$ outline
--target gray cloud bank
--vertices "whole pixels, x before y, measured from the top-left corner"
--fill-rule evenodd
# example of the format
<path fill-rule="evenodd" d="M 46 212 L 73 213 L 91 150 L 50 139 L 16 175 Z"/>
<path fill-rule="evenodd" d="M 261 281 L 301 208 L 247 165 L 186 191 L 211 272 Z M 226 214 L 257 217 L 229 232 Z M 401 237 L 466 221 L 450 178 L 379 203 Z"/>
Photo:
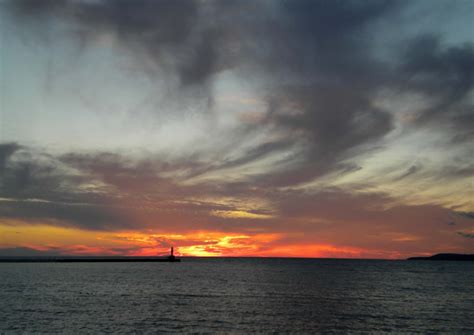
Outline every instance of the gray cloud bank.
<path fill-rule="evenodd" d="M 2 174 L 0 178 L 0 220 L 7 224 L 46 224 L 92 230 L 110 231 L 151 229 L 155 231 L 173 233 L 196 231 L 215 231 L 237 233 L 273 233 L 288 234 L 288 239 L 303 232 L 299 242 L 313 243 L 315 238 L 321 243 L 335 240 L 342 244 L 363 247 L 380 248 L 391 244 L 394 249 L 398 243 L 396 238 L 407 234 L 421 238 L 427 235 L 434 243 L 440 243 L 447 238 L 460 237 L 459 246 L 468 243 L 467 235 L 456 233 L 461 229 L 470 229 L 469 213 L 456 213 L 456 225 L 445 229 L 444 221 L 452 216 L 451 211 L 436 205 L 412 206 L 395 205 L 389 196 L 376 193 L 352 194 L 337 188 L 301 191 L 281 188 L 277 185 L 261 187 L 250 182 L 202 182 L 198 184 L 186 185 L 187 177 L 163 177 L 169 170 L 192 169 L 185 162 L 171 166 L 156 159 L 143 161 L 131 160 L 124 156 L 109 153 L 52 155 L 40 150 L 9 143 L 0 145 L 0 157 Z M 247 217 L 221 217 L 211 214 L 217 212 L 234 212 L 245 211 L 252 214 L 268 215 L 266 219 Z M 249 208 L 256 200 L 265 201 L 266 205 Z M 221 199 L 234 199 L 223 203 Z"/>
<path fill-rule="evenodd" d="M 213 92 L 210 86 L 215 74 L 225 70 L 232 70 L 250 82 L 259 81 L 268 107 L 265 118 L 259 124 L 249 125 L 247 131 L 239 133 L 235 141 L 258 131 L 262 123 L 283 138 L 287 144 L 268 143 L 233 162 L 243 164 L 286 149 L 288 145 L 297 143 L 300 149 L 295 152 L 295 162 L 289 171 L 279 171 L 273 176 L 267 176 L 268 182 L 279 181 L 282 185 L 308 181 L 340 167 L 342 161 L 374 145 L 394 128 L 394 113 L 376 106 L 373 101 L 377 93 L 387 89 L 421 96 L 426 105 L 415 113 L 412 127 L 430 127 L 443 131 L 461 146 L 472 140 L 474 125 L 472 93 L 473 85 L 474 49 L 472 44 L 445 46 L 439 33 L 418 35 L 416 30 L 404 39 L 396 49 L 391 49 L 392 61 L 379 56 L 381 46 L 373 41 L 391 33 L 384 23 L 394 21 L 410 7 L 410 1 L 199 1 L 156 1 L 146 0 L 82 1 L 72 0 L 50 1 L 18 0 L 5 2 L 9 12 L 27 25 L 34 25 L 40 32 L 48 27 L 40 24 L 60 20 L 76 24 L 71 37 L 87 49 L 100 35 L 113 35 L 125 49 L 135 54 L 138 65 L 145 57 L 152 60 L 160 70 L 176 76 L 181 84 L 176 89 L 183 97 L 190 88 L 203 87 L 212 106 Z M 437 2 L 432 11 L 441 8 Z M 428 15 L 434 14 L 425 5 Z M 145 72 L 151 70 L 143 64 Z"/>

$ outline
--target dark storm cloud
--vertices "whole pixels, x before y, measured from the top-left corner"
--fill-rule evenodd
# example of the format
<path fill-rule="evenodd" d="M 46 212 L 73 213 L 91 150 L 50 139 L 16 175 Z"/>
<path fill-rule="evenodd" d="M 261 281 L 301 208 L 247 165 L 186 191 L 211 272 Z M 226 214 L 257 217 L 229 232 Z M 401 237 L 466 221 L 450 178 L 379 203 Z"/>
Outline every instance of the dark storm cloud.
<path fill-rule="evenodd" d="M 474 87 L 474 45 L 470 44 L 458 46 L 444 46 L 438 36 L 429 35 L 417 38 L 410 44 L 406 53 L 402 70 L 408 77 L 408 81 L 404 83 L 413 91 L 422 93 L 430 99 L 430 105 L 419 114 L 417 120 L 419 124 L 433 123 L 442 124 L 447 122 L 458 127 L 454 140 L 468 139 L 473 135 L 474 121 L 474 106 L 469 97 Z"/>
<path fill-rule="evenodd" d="M 0 144 L 0 190 L 3 196 L 15 195 L 21 197 L 23 194 L 28 195 L 32 195 L 35 191 L 31 187 L 41 187 L 46 182 L 47 176 L 52 173 L 52 167 L 41 166 L 36 164 L 35 160 L 30 157 L 27 159 L 19 160 L 13 158 L 29 156 L 29 152 L 21 151 L 22 147 L 16 143 L 7 143 L 5 144 Z"/>
<path fill-rule="evenodd" d="M 0 218 L 7 219 L 13 219 L 34 224 L 49 224 L 70 227 L 77 227 L 92 230 L 113 230 L 131 228 L 135 227 L 126 209 L 115 206 L 84 204 L 32 201 L 13 200 L 0 202 Z"/>
<path fill-rule="evenodd" d="M 284 90 L 288 93 L 284 101 L 278 100 L 272 112 L 272 120 L 281 128 L 290 132 L 291 136 L 304 140 L 306 145 L 302 153 L 303 159 L 302 164 L 294 170 L 279 174 L 272 178 L 279 180 L 283 185 L 303 182 L 340 168 L 339 164 L 344 158 L 348 158 L 349 151 L 378 138 L 386 134 L 392 128 L 391 115 L 372 106 L 368 97 L 369 92 L 364 89 L 360 90 L 345 83 L 333 84 L 325 83 L 320 85 L 313 85 L 309 87 L 295 87 Z M 299 113 L 289 113 L 284 111 L 289 108 L 295 108 Z M 293 101 L 297 106 L 291 106 Z"/>
<path fill-rule="evenodd" d="M 160 173 L 164 173 L 187 167 L 186 163 L 176 164 L 164 163 L 157 159 L 138 161 L 116 154 L 82 154 L 74 153 L 57 156 L 48 155 L 40 150 L 24 147 L 21 152 L 11 155 L 5 164 L 6 168 L 2 179 L 10 187 L 2 187 L 0 197 L 7 199 L 0 202 L 0 219 L 18 220 L 32 224 L 41 223 L 95 230 L 117 230 L 149 227 L 180 230 L 185 229 L 217 229 L 227 231 L 251 230 L 260 224 L 258 219 L 228 219 L 211 216 L 212 211 L 229 211 L 240 210 L 238 206 L 195 200 L 200 197 L 251 197 L 266 198 L 276 205 L 276 209 L 284 218 L 295 217 L 305 217 L 308 206 L 316 201 L 323 207 L 332 208 L 331 201 L 335 196 L 340 200 L 340 193 L 336 191 L 317 195 L 295 192 L 282 192 L 272 187 L 263 188 L 247 182 L 205 183 L 189 186 L 183 185 L 181 179 L 160 177 Z M 267 209 L 255 209 L 248 212 L 256 214 L 273 214 Z M 383 201 L 376 196 L 371 202 Z M 26 174 L 24 166 L 29 167 Z M 91 184 L 99 186 L 91 188 Z"/>
<path fill-rule="evenodd" d="M 283 132 L 295 143 L 303 144 L 304 148 L 293 158 L 297 165 L 290 165 L 290 170 L 263 177 L 265 184 L 287 185 L 308 181 L 333 169 L 337 170 L 342 159 L 347 157 L 350 150 L 383 136 L 392 128 L 390 115 L 372 106 L 371 98 L 381 84 L 388 79 L 388 74 L 373 56 L 370 43 L 370 27 L 374 22 L 398 7 L 396 3 L 383 1 L 371 2 L 338 1 L 334 2 L 314 1 L 278 1 L 277 13 L 273 15 L 259 13 L 253 25 L 243 26 L 254 31 L 249 43 L 243 41 L 242 59 L 252 70 L 269 81 L 268 88 L 269 111 L 266 122 Z"/>
<path fill-rule="evenodd" d="M 76 225 L 92 229 L 113 226 L 114 228 L 127 226 L 131 223 L 127 220 L 127 216 L 118 209 L 113 210 L 107 207 L 114 194 L 103 194 L 91 191 L 81 190 L 81 186 L 95 181 L 94 176 L 88 175 L 72 167 L 62 164 L 57 158 L 42 151 L 20 146 L 15 143 L 1 146 L 8 155 L 3 155 L 2 169 L 0 176 L 0 198 L 7 199 L 0 202 L 0 218 L 22 220 L 35 222 L 48 222 L 66 225 Z"/>
<path fill-rule="evenodd" d="M 16 143 L 2 143 L 4 144 L 0 144 L 0 176 L 1 180 L 3 180 L 4 170 L 7 162 L 11 155 L 12 155 L 18 150 L 22 147 Z"/>
<path fill-rule="evenodd" d="M 90 177 L 103 182 L 108 185 L 112 186 L 114 191 L 120 193 L 124 192 L 129 196 L 135 196 L 139 197 L 140 193 L 147 194 L 151 194 L 165 198 L 174 196 L 194 193 L 193 187 L 177 187 L 180 178 L 166 177 L 162 177 L 160 174 L 179 171 L 184 171 L 184 173 L 192 173 L 196 170 L 204 169 L 203 165 L 192 161 L 187 161 L 168 162 L 163 160 L 158 157 L 152 157 L 141 159 L 133 159 L 128 156 L 105 152 L 94 153 L 83 154 L 73 153 L 65 154 L 58 157 L 59 161 L 82 172 Z"/>
<path fill-rule="evenodd" d="M 55 157 L 45 152 L 19 145 L 15 143 L 0 145 L 0 196 L 8 198 L 29 199 L 35 198 L 62 201 L 67 200 L 65 190 L 73 189 L 85 181 L 84 177 L 66 169 Z"/>
<path fill-rule="evenodd" d="M 362 81 L 360 75 L 364 74 L 368 64 L 375 61 L 366 57 L 370 55 L 370 45 L 367 33 L 371 23 L 385 15 L 396 7 L 394 2 L 384 1 L 334 1 L 330 2 L 305 0 L 306 1 L 281 1 L 279 16 L 267 26 L 271 45 L 267 58 L 263 61 L 270 63 L 274 68 L 287 67 L 293 72 L 297 72 L 311 82 L 319 79 L 313 75 L 323 76 L 327 75 L 334 80 L 341 80 L 358 77 Z M 374 62 L 371 66 L 377 66 Z"/>
<path fill-rule="evenodd" d="M 59 18 L 78 23 L 77 37 L 81 44 L 85 47 L 98 36 L 105 33 L 111 33 L 116 35 L 126 48 L 138 53 L 144 53 L 150 55 L 153 60 L 163 68 L 171 68 L 178 73 L 183 85 L 190 85 L 204 82 L 215 70 L 218 55 L 216 50 L 217 44 L 213 41 L 219 37 L 217 31 L 211 31 L 198 22 L 199 18 L 199 12 L 198 1 L 190 0 L 158 1 L 148 0 L 76 1 L 70 0 L 50 1 L 20 0 L 8 2 L 13 12 L 22 18 L 33 19 L 38 16 L 48 16 L 50 20 Z"/>
<path fill-rule="evenodd" d="M 376 141 L 392 129 L 392 120 L 389 114 L 372 106 L 371 99 L 379 87 L 389 80 L 390 75 L 373 55 L 370 42 L 371 27 L 378 19 L 398 9 L 399 5 L 393 2 L 367 2 L 281 1 L 276 3 L 274 11 L 257 12 L 252 22 L 236 13 L 229 22 L 245 20 L 239 33 L 247 38 L 240 43 L 239 58 L 247 76 L 267 79 L 268 114 L 264 122 L 268 125 L 272 125 L 277 132 L 285 134 L 288 140 L 302 147 L 288 161 L 287 170 L 264 176 L 253 182 L 262 182 L 266 185 L 289 185 L 307 181 L 333 170 L 341 170 L 342 160 L 349 157 L 358 146 Z M 249 162 L 244 157 L 235 162 Z"/>
<path fill-rule="evenodd" d="M 175 226 L 204 222 L 212 210 L 233 210 L 232 206 L 186 199 L 196 196 L 217 194 L 213 185 L 183 186 L 175 178 L 163 178 L 159 174 L 180 169 L 194 169 L 183 163 L 170 164 L 157 159 L 136 161 L 120 155 L 107 153 L 95 154 L 82 154 L 74 153 L 57 156 L 50 155 L 40 150 L 24 147 L 19 151 L 13 151 L 20 146 L 13 144 L 2 145 L 4 156 L 4 167 L 0 179 L 0 219 L 8 219 L 19 220 L 31 223 L 47 223 L 55 225 L 78 227 L 93 230 L 107 230 L 128 229 L 159 224 L 165 226 L 168 222 Z"/>
<path fill-rule="evenodd" d="M 289 173 L 299 173 L 301 181 L 309 180 L 330 170 L 350 149 L 381 137 L 391 129 L 390 115 L 371 106 L 371 96 L 387 75 L 382 65 L 373 57 L 370 43 L 371 25 L 385 15 L 397 10 L 400 4 L 388 1 L 295 1 L 229 1 L 160 1 L 140 0 L 40 2 L 21 0 L 10 2 L 17 14 L 27 18 L 35 15 L 37 11 L 77 22 L 81 25 L 87 40 L 106 31 L 115 33 L 127 48 L 136 53 L 146 53 L 166 71 L 173 70 L 177 72 L 183 84 L 206 85 L 215 72 L 229 68 L 241 73 L 250 80 L 263 80 L 270 104 L 268 121 L 278 129 L 287 131 L 290 140 L 298 144 L 301 137 L 306 148 L 297 156 L 302 165 Z M 249 151 L 247 156 L 223 165 L 245 164 L 262 157 L 258 153 L 266 154 L 267 148 L 278 147 L 280 143 L 268 143 L 263 146 Z M 275 176 L 275 178 L 284 181 L 285 177 Z M 254 130 L 258 132 L 258 125 L 254 125 Z"/>

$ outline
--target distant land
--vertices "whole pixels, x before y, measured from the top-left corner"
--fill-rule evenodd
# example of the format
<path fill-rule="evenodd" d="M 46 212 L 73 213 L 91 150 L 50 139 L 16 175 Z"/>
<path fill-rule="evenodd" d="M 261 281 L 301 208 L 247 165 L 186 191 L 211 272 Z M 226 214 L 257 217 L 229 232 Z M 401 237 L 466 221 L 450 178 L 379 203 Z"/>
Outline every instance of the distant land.
<path fill-rule="evenodd" d="M 466 254 L 444 253 L 440 253 L 431 256 L 425 257 L 411 257 L 407 259 L 410 260 L 422 260 L 443 261 L 447 260 L 458 261 L 474 261 L 474 254 Z"/>

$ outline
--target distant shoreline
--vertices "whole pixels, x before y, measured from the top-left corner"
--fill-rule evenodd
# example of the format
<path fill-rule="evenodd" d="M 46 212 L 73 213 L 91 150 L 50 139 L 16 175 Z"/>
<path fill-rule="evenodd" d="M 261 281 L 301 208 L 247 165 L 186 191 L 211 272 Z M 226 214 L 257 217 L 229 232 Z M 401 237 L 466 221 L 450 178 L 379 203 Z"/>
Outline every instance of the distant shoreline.
<path fill-rule="evenodd" d="M 406 260 L 412 261 L 415 260 L 441 261 L 474 261 L 474 254 L 464 254 L 444 253 L 439 253 L 441 254 L 436 254 L 431 256 L 425 257 L 411 257 Z"/>

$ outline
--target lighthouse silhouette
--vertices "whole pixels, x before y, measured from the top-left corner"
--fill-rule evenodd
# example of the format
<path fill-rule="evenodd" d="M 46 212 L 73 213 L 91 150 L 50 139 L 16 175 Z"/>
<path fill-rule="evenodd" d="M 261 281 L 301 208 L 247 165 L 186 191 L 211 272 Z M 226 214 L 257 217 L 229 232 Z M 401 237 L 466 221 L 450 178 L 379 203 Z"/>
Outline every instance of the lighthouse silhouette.
<path fill-rule="evenodd" d="M 175 260 L 174 251 L 174 247 L 172 246 L 171 245 L 170 254 L 168 257 L 169 260 Z"/>

